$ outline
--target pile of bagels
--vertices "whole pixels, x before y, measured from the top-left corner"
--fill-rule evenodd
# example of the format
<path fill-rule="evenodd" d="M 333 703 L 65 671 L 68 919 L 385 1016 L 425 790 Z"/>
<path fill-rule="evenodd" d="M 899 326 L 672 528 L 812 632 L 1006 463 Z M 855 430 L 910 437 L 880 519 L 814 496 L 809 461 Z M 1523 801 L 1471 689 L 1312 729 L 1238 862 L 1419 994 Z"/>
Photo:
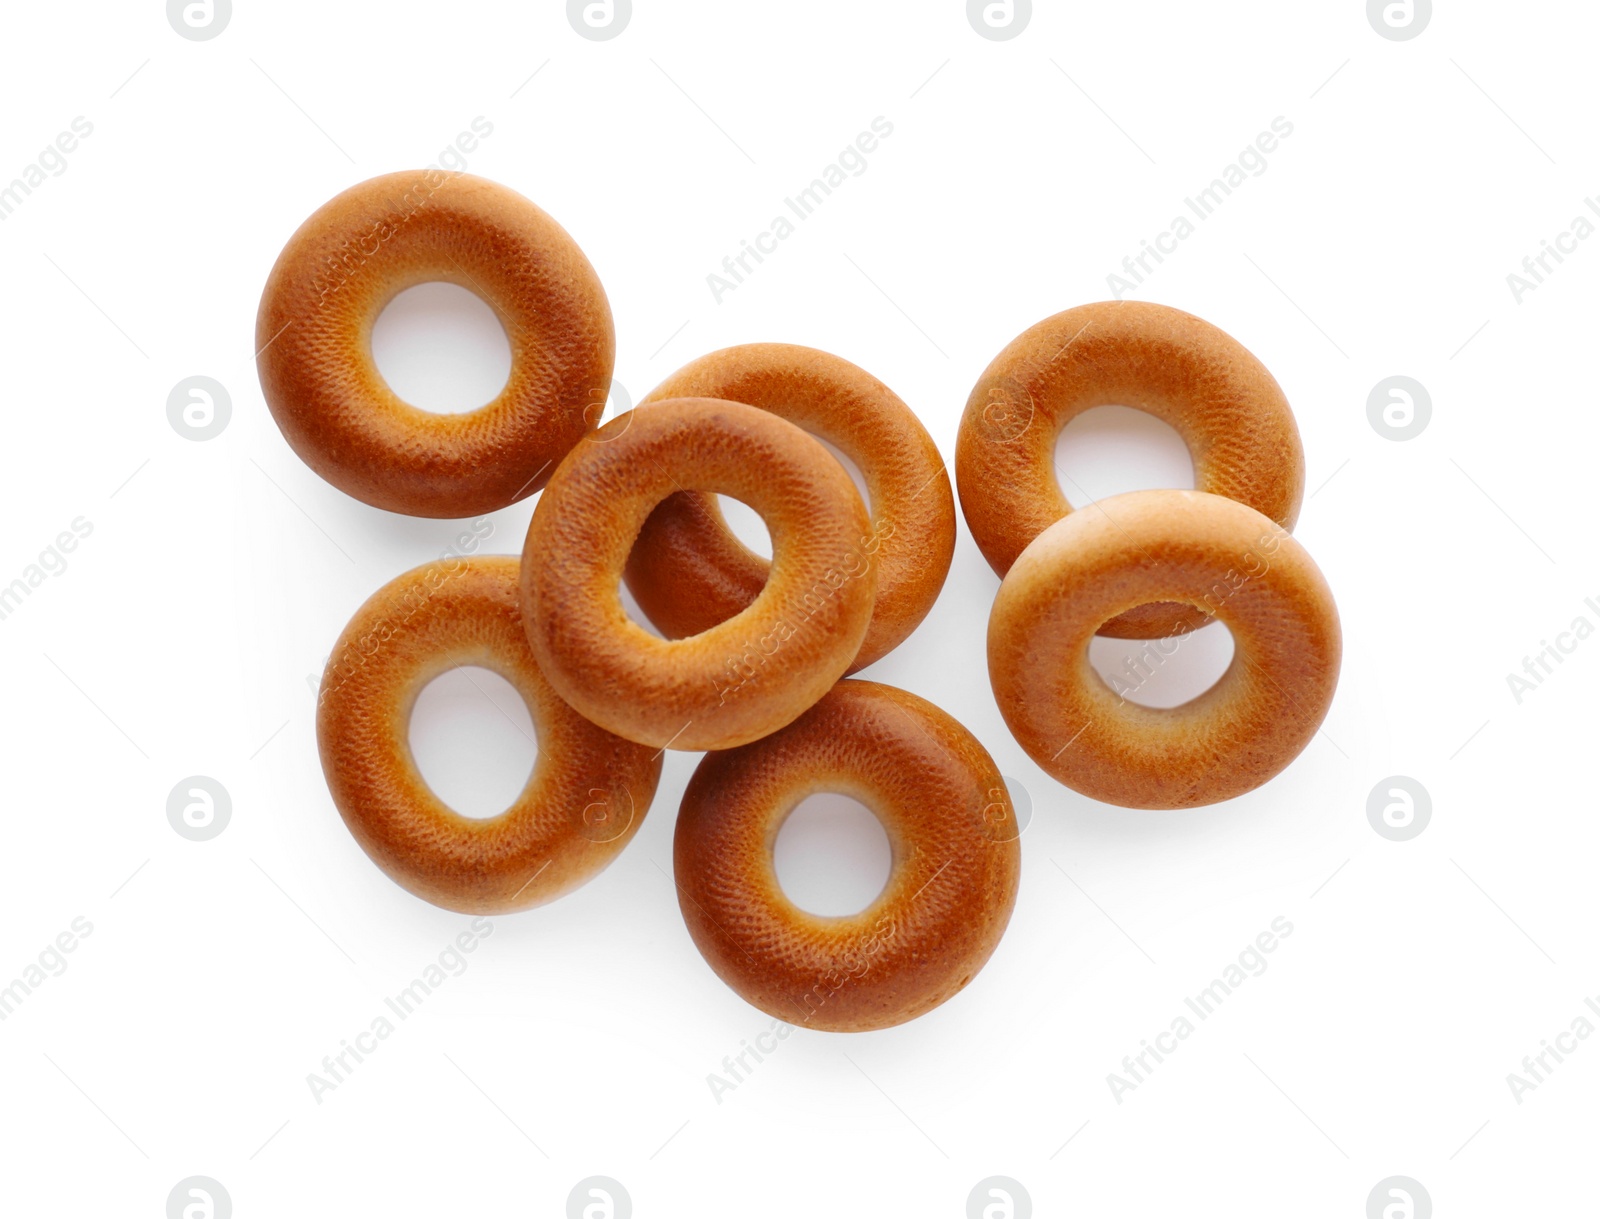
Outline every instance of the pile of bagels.
<path fill-rule="evenodd" d="M 711 968 L 745 1000 L 789 1024 L 844 1032 L 890 1027 L 935 1008 L 967 984 L 992 954 L 1012 914 L 1020 871 L 1019 824 L 1005 783 L 985 747 L 949 714 L 915 694 L 850 676 L 903 643 L 933 607 L 950 567 L 957 531 L 951 482 L 934 441 L 907 405 L 879 379 L 815 348 L 761 342 L 710 353 L 681 368 L 631 410 L 602 425 L 616 351 L 610 307 L 594 267 L 554 219 L 506 186 L 435 168 L 376 177 L 337 195 L 299 226 L 269 274 L 256 324 L 263 395 L 290 447 L 326 481 L 371 506 L 424 518 L 475 518 L 540 492 L 521 556 L 448 557 L 395 577 L 358 608 L 332 651 L 319 692 L 316 736 L 331 797 L 358 844 L 398 884 L 439 907 L 484 915 L 548 903 L 590 880 L 629 844 L 652 802 L 667 749 L 706 751 L 683 796 L 675 828 L 674 875 L 688 931 Z M 1320 727 L 1338 679 L 1341 634 L 1330 589 L 1291 530 L 1304 490 L 1299 431 L 1278 383 L 1243 346 L 1199 318 L 1155 304 L 1111 302 L 1070 309 L 1027 329 L 994 359 L 972 390 L 956 441 L 956 483 L 967 527 L 1001 581 L 988 626 L 988 669 L 998 707 L 1022 748 L 1054 779 L 1096 800 L 1134 808 L 1190 808 L 1247 793 L 1289 765 Z M 528 786 L 501 816 L 469 819 L 446 806 L 422 779 L 408 741 L 417 694 L 445 670 L 479 665 L 503 676 L 527 701 L 540 749 Z M 404 289 L 437 280 L 477 293 L 505 327 L 513 362 L 504 391 L 481 410 L 433 414 L 400 400 L 374 366 L 370 334 L 381 311 Z M 884 891 L 860 914 L 827 918 L 798 909 L 777 884 L 772 851 L 782 822 L 804 798 L 824 790 L 857 798 L 881 819 L 893 849 Z M 1072 510 L 1054 474 L 1056 437 L 1077 413 L 1110 403 L 1144 410 L 1170 424 L 1189 446 L 1198 490 L 1135 491 Z M 1222 679 L 1195 700 L 1166 710 L 1136 704 L 1089 665 L 1095 635 L 1144 640 L 1163 658 L 1213 620 L 1231 629 L 1235 653 Z M 743 547 L 721 516 L 718 493 L 752 506 L 771 533 L 771 562 Z M 860 469 L 868 501 L 819 438 Z M 631 618 L 620 596 L 624 581 L 655 632 Z"/>

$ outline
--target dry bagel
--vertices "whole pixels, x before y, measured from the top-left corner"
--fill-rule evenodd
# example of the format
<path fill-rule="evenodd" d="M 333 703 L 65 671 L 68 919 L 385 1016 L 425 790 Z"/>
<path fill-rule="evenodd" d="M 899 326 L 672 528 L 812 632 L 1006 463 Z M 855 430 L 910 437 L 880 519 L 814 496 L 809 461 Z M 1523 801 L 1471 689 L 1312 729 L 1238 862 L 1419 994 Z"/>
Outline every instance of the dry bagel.
<path fill-rule="evenodd" d="M 614 736 L 583 719 L 560 699 L 543 676 L 527 644 L 519 612 L 517 559 L 497 556 L 432 562 L 386 584 L 358 610 L 340 637 L 324 673 L 318 705 L 317 734 L 323 768 L 334 803 L 359 844 L 398 884 L 435 905 L 470 913 L 507 913 L 548 902 L 589 880 L 628 844 L 648 809 L 661 771 L 660 753 Z M 511 808 L 495 818 L 469 819 L 449 809 L 427 786 L 410 751 L 408 729 L 416 696 L 440 672 L 464 665 L 480 665 L 506 678 L 525 698 L 537 730 L 540 751 L 530 782 Z"/>
<path fill-rule="evenodd" d="M 663 749 L 725 749 L 763 737 L 793 720 L 824 695 L 853 662 L 869 624 L 876 585 L 870 520 L 849 475 L 815 438 L 774 414 L 745 404 L 711 399 L 669 399 L 641 407 L 608 423 L 568 454 L 540 498 L 527 534 L 521 576 L 525 624 L 539 664 L 559 693 L 583 715 L 618 735 Z M 721 492 L 748 503 L 763 516 L 773 540 L 772 574 L 753 603 L 733 617 L 687 639 L 664 641 L 629 619 L 619 596 L 624 564 L 647 517 L 670 493 L 686 490 Z"/>
<path fill-rule="evenodd" d="M 1037 764 L 1062 783 L 1099 801 L 1136 808 L 1186 808 L 1243 795 L 1273 777 L 1298 755 L 1320 727 L 1332 700 L 1340 666 L 1341 640 L 1337 611 L 1328 584 L 1304 548 L 1270 519 L 1236 500 L 1200 492 L 1167 490 L 1128 493 L 1097 502 L 1098 511 L 1074 512 L 1048 528 L 1012 563 L 995 600 L 988 628 L 988 665 L 997 704 L 1017 740 Z M 1230 667 L 1212 688 L 1179 708 L 1156 709 L 1129 702 L 1101 678 L 1088 661 L 1089 642 L 1105 622 L 1135 606 L 1166 600 L 1194 607 L 1205 621 L 1221 620 L 1233 634 L 1235 649 Z M 1158 642 L 1182 647 L 1181 636 Z"/>
<path fill-rule="evenodd" d="M 614 356 L 612 315 L 600 281 L 583 253 L 557 222 L 520 194 L 483 178 L 433 169 L 390 174 L 355 185 L 321 207 L 292 235 L 271 271 L 260 304 L 256 328 L 257 364 L 264 396 L 288 443 L 323 479 L 375 507 L 417 516 L 461 518 L 495 511 L 539 490 L 567 451 L 600 420 L 609 390 Z M 451 415 L 430 413 L 406 403 L 391 390 L 373 363 L 370 332 L 379 314 L 400 291 L 432 280 L 451 282 L 478 294 L 498 316 L 512 349 L 509 382 L 494 401 L 474 411 Z"/>
<path fill-rule="evenodd" d="M 668 398 L 701 397 L 734 400 L 772 412 L 831 443 L 859 467 L 867 484 L 878 563 L 878 590 L 871 623 L 851 673 L 884 656 L 912 633 L 934 604 L 948 572 L 955 543 L 955 509 L 950 482 L 936 445 L 908 406 L 881 381 L 850 362 L 821 350 L 788 344 L 758 343 L 723 349 L 690 362 L 647 395 L 641 405 Z M 753 602 L 766 582 L 769 563 L 745 547 L 728 529 L 713 496 L 690 492 L 670 496 L 648 518 L 626 568 L 627 583 L 645 614 L 672 639 L 696 634 L 732 616 Z"/>
<path fill-rule="evenodd" d="M 1304 457 L 1296 423 L 1279 384 L 1247 349 L 1215 326 L 1182 311 L 1147 302 L 1109 301 L 1069 309 L 1030 327 L 1003 349 L 979 378 L 969 398 L 958 432 L 955 466 L 962 510 L 976 543 L 997 574 L 1003 577 L 1024 548 L 1046 528 L 1072 511 L 1057 480 L 1053 453 L 1061 429 L 1077 415 L 1099 405 L 1121 405 L 1146 411 L 1172 426 L 1186 442 L 1194 465 L 1196 489 L 1238 500 L 1292 530 L 1304 487 Z M 1100 634 L 1135 639 L 1155 638 L 1204 625 L 1205 618 L 1190 607 L 1156 604 L 1134 608 L 1102 626 Z"/>
<path fill-rule="evenodd" d="M 926 1013 L 961 990 L 988 960 L 1002 936 L 1014 905 L 1020 870 L 1019 827 L 1003 779 L 983 746 L 946 712 L 914 695 L 876 682 L 843 680 L 799 719 L 764 741 L 705 756 L 686 789 L 675 830 L 674 869 L 683 913 L 697 947 L 717 974 L 752 1005 L 790 1024 L 837 1032 L 888 1028 Z M 894 864 L 886 888 L 864 911 L 841 919 L 812 915 L 795 906 L 781 891 L 772 864 L 772 847 L 784 819 L 808 794 L 832 790 L 856 797 L 878 815 L 890 837 Z"/>

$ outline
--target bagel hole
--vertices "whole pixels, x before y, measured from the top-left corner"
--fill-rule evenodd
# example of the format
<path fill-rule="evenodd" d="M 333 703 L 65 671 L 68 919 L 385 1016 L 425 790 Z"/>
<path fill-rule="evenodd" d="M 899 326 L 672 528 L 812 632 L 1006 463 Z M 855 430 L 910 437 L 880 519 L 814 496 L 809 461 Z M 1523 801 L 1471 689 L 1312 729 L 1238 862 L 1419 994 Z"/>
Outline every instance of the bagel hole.
<path fill-rule="evenodd" d="M 1094 636 L 1089 651 L 1090 664 L 1111 689 L 1127 701 L 1147 708 L 1166 709 L 1180 706 L 1207 692 L 1219 681 L 1231 664 L 1235 649 L 1234 638 L 1224 623 L 1216 621 L 1190 633 L 1151 640 L 1122 639 Z"/>
<path fill-rule="evenodd" d="M 511 374 L 511 346 L 500 319 L 483 299 L 471 291 L 453 283 L 429 281 L 398 293 L 375 320 L 371 337 L 372 358 L 380 374 L 398 398 L 417 408 L 435 414 L 465 413 L 485 407 L 502 393 Z"/>
<path fill-rule="evenodd" d="M 666 638 L 640 607 L 624 579 L 619 578 L 618 593 L 623 612 L 638 627 L 654 637 L 662 639 Z"/>
<path fill-rule="evenodd" d="M 517 689 L 496 672 L 473 665 L 451 669 L 433 679 L 420 691 L 413 708 L 408 735 L 413 758 L 427 786 L 456 813 L 471 819 L 491 819 L 508 811 L 528 785 L 538 754 L 536 735 L 527 705 Z"/>
<path fill-rule="evenodd" d="M 770 561 L 772 554 L 772 544 L 770 532 L 764 520 L 756 510 L 747 504 L 730 496 L 717 494 L 718 505 L 729 528 L 736 538 L 755 554 Z"/>
<path fill-rule="evenodd" d="M 1110 405 L 1091 408 L 1073 418 L 1057 437 L 1054 459 L 1058 483 L 1069 504 L 1076 509 L 1112 495 L 1146 489 L 1194 489 L 1195 483 L 1191 453 L 1179 433 L 1167 423 L 1142 410 Z"/>
<path fill-rule="evenodd" d="M 769 561 L 772 557 L 772 544 L 770 532 L 764 520 L 755 509 L 736 498 L 718 493 L 715 498 L 732 534 L 752 552 Z M 872 511 L 872 502 L 865 477 L 856 463 L 830 442 L 812 433 L 808 433 L 836 459 L 850 477 L 869 515 Z"/>
<path fill-rule="evenodd" d="M 829 441 L 813 433 L 809 433 L 839 462 L 850 476 L 870 516 L 872 512 L 872 501 L 864 474 L 855 462 Z"/>
<path fill-rule="evenodd" d="M 866 805 L 841 793 L 825 792 L 806 797 L 790 813 L 779 830 L 774 847 L 774 869 L 785 896 L 803 911 L 823 917 L 845 917 L 859 913 L 873 903 L 886 887 L 892 866 L 892 849 L 882 822 Z"/>

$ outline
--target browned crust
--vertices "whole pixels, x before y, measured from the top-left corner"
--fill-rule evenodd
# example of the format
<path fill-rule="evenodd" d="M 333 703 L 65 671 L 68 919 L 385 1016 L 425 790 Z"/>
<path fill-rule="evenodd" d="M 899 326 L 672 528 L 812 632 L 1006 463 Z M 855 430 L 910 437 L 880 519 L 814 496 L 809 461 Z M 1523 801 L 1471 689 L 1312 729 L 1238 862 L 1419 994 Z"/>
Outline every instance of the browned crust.
<path fill-rule="evenodd" d="M 1020 873 L 1019 829 L 1003 780 L 986 750 L 956 720 L 926 700 L 886 685 L 851 679 L 841 682 L 801 718 L 764 741 L 704 757 L 686 789 L 675 832 L 674 861 L 682 911 L 697 946 L 718 975 L 748 1002 L 791 1024 L 837 1032 L 888 1028 L 926 1013 L 961 990 L 988 960 L 1004 932 L 1014 905 Z M 839 791 L 861 800 L 881 818 L 891 842 L 894 865 L 884 893 L 858 915 L 829 919 L 802 911 L 784 896 L 773 869 L 772 847 L 784 819 L 803 798 L 818 791 Z"/>
<path fill-rule="evenodd" d="M 995 602 L 988 629 L 989 671 L 997 703 L 1019 744 L 1046 772 L 1073 789 L 1104 802 L 1138 808 L 1183 808 L 1213 803 L 1247 793 L 1282 771 L 1307 745 L 1328 713 L 1342 658 L 1339 621 L 1331 591 L 1307 551 L 1273 521 L 1237 501 L 1201 492 L 1166 490 L 1117 495 L 1098 502 L 1097 511 L 1073 513 L 1047 528 L 1010 567 Z M 1154 709 L 1123 700 L 1090 666 L 1088 645 L 1102 623 L 1131 607 L 1165 599 L 1200 607 L 1203 618 L 1223 621 L 1234 635 L 1235 657 L 1223 677 L 1206 693 L 1175 709 Z"/>
<path fill-rule="evenodd" d="M 264 397 L 288 443 L 321 476 L 355 498 L 390 511 L 429 517 L 467 517 L 495 511 L 540 489 L 562 457 L 602 415 L 615 357 L 610 307 L 595 271 L 569 235 L 546 213 L 514 191 L 481 178 L 432 169 L 384 175 L 356 185 L 320 207 L 290 238 L 268 277 L 256 322 L 257 363 Z M 410 406 L 395 395 L 372 363 L 371 326 L 399 291 L 431 280 L 454 283 L 480 295 L 500 319 L 511 347 L 512 370 L 505 389 L 491 404 L 469 413 L 441 416 Z"/>
<path fill-rule="evenodd" d="M 669 376 L 640 405 L 668 398 L 705 397 L 737 401 L 772 412 L 831 443 L 857 465 L 867 483 L 873 534 L 878 544 L 878 593 L 869 630 L 849 672 L 866 667 L 906 640 L 931 609 L 947 576 L 955 544 L 955 506 L 949 478 L 935 443 L 907 405 L 882 382 L 851 362 L 821 350 L 789 344 L 757 343 L 723 349 L 698 358 Z M 692 492 L 671 495 L 648 517 L 625 570 L 629 588 L 650 620 L 671 639 L 694 635 L 734 615 L 752 603 L 766 582 L 769 564 L 740 543 L 727 527 L 714 497 Z"/>
<path fill-rule="evenodd" d="M 1053 452 L 1061 429 L 1077 415 L 1099 405 L 1121 405 L 1145 411 L 1170 424 L 1186 442 L 1194 465 L 1196 489 L 1243 502 L 1290 530 L 1296 521 L 1304 486 L 1304 456 L 1293 414 L 1277 381 L 1245 347 L 1213 325 L 1179 310 L 1147 302 L 1111 301 L 1081 306 L 1052 316 L 1023 332 L 991 362 L 972 389 L 959 429 L 955 465 L 962 510 L 975 541 L 995 572 L 1003 577 L 1026 546 L 1049 526 L 1072 511 L 1058 484 Z M 1206 619 L 1189 607 L 1170 604 L 1139 607 L 1103 625 L 1100 634 L 1148 640 L 1203 625 Z"/>
<path fill-rule="evenodd" d="M 403 575 L 381 588 L 358 610 L 339 638 L 324 675 L 317 711 L 317 734 L 323 769 L 336 807 L 361 847 L 398 884 L 435 905 L 470 913 L 503 913 L 545 903 L 577 887 L 603 869 L 631 840 L 651 804 L 661 769 L 660 753 L 612 735 L 583 719 L 559 698 L 539 670 L 522 629 L 515 558 L 497 556 L 429 563 Z M 540 753 L 528 785 L 509 810 L 494 819 L 470 819 L 453 812 L 426 786 L 410 750 L 408 732 L 415 697 L 436 675 L 461 665 L 479 665 L 500 674 L 524 696 L 536 727 Z"/>
<path fill-rule="evenodd" d="M 661 748 L 722 749 L 756 740 L 792 721 L 825 694 L 856 656 L 870 619 L 876 584 L 870 520 L 849 476 L 819 442 L 795 425 L 757 407 L 710 399 L 671 399 L 641 407 L 612 421 L 570 452 L 541 496 L 527 534 L 522 571 L 524 615 L 533 649 L 552 684 L 581 714 L 621 736 Z M 773 573 L 757 600 L 737 615 L 689 639 L 658 639 L 627 617 L 618 592 L 624 565 L 647 515 L 668 495 L 680 489 L 728 494 L 751 505 L 765 520 L 774 541 Z"/>

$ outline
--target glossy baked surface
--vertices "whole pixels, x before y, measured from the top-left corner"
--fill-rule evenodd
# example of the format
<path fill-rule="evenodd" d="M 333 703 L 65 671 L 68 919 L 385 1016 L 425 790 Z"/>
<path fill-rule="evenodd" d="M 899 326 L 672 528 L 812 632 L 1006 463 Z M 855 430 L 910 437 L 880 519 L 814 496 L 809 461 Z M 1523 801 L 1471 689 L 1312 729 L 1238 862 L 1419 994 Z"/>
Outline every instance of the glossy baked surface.
<path fill-rule="evenodd" d="M 1047 528 L 1012 565 L 995 600 L 988 629 L 988 665 L 996 700 L 1017 741 L 1040 766 L 1065 785 L 1103 802 L 1139 808 L 1179 808 L 1215 803 L 1250 791 L 1281 771 L 1309 743 L 1329 710 L 1340 668 L 1342 634 L 1329 586 L 1305 549 L 1270 519 L 1237 501 L 1201 492 L 1166 490 L 1112 496 Z M 1164 599 L 1196 607 L 1204 621 L 1221 620 L 1233 634 L 1235 649 L 1230 667 L 1210 690 L 1180 707 L 1156 710 L 1125 700 L 1089 664 L 1089 643 L 1103 623 L 1133 607 Z M 1151 646 L 1183 647 L 1181 636 L 1153 642 Z"/>
<path fill-rule="evenodd" d="M 936 445 L 908 406 L 882 382 L 854 364 L 823 351 L 789 344 L 759 343 L 728 348 L 701 357 L 671 375 L 640 404 L 676 397 L 704 397 L 734 400 L 767 410 L 828 441 L 855 463 L 866 482 L 878 571 L 878 593 L 869 630 L 849 671 L 862 669 L 903 643 L 931 609 L 948 574 L 955 543 L 955 510 L 951 483 Z M 753 602 L 767 580 L 769 563 L 745 547 L 726 526 L 714 496 L 689 491 L 671 496 L 648 517 L 625 571 L 630 590 L 653 623 L 672 639 L 693 635 L 727 619 Z"/>
<path fill-rule="evenodd" d="M 1077 307 L 1048 318 L 1020 334 L 987 367 L 972 390 L 958 431 L 955 466 L 962 510 L 975 541 L 995 572 L 1003 577 L 1032 539 L 1073 510 L 1062 492 L 1053 460 L 1060 430 L 1077 415 L 1099 405 L 1120 405 L 1145 411 L 1173 426 L 1189 447 L 1196 489 L 1241 501 L 1292 530 L 1304 490 L 1304 457 L 1298 430 L 1283 391 L 1265 367 L 1243 346 L 1212 324 L 1179 310 L 1142 301 L 1109 301 Z M 1099 633 L 1126 638 L 1154 638 L 1203 625 L 1205 618 L 1187 607 L 1168 604 L 1142 607 L 1104 625 Z"/>
<path fill-rule="evenodd" d="M 460 518 L 492 512 L 539 490 L 566 453 L 603 415 L 615 355 L 610 307 L 595 271 L 569 235 L 545 212 L 509 188 L 472 176 L 433 169 L 390 174 L 358 184 L 323 205 L 293 234 L 272 269 L 261 300 L 256 327 L 257 364 L 264 396 L 287 441 L 307 464 L 344 492 L 374 506 L 410 515 Z M 507 384 L 496 400 L 476 411 L 449 415 L 426 412 L 397 398 L 372 362 L 371 329 L 388 302 L 407 288 L 435 280 L 453 283 L 479 295 L 497 315 L 509 340 L 512 368 Z"/>
<path fill-rule="evenodd" d="M 870 520 L 849 475 L 815 438 L 772 413 L 742 404 L 710 399 L 671 399 L 642 407 L 617 418 L 578 445 L 559 467 L 536 507 L 525 542 L 521 580 L 525 621 L 534 651 L 555 689 L 584 716 L 618 734 L 659 748 L 724 749 L 758 739 L 792 721 L 825 694 L 853 662 L 868 628 L 877 584 Z M 760 512 L 773 538 L 772 574 L 753 603 L 735 616 L 685 640 L 662 640 L 627 617 L 619 595 L 623 569 L 645 519 L 669 494 L 682 490 L 728 493 Z"/>
<path fill-rule="evenodd" d="M 583 719 L 557 696 L 540 671 L 522 630 L 515 558 L 498 556 L 438 561 L 408 572 L 381 588 L 357 611 L 336 644 L 323 678 L 317 713 L 317 743 L 332 799 L 359 844 L 397 883 L 436 905 L 471 913 L 507 912 L 542 904 L 576 888 L 604 868 L 630 841 L 651 804 L 661 769 L 660 753 L 612 735 Z M 466 664 L 498 672 L 523 695 L 536 728 L 539 751 L 528 785 L 511 808 L 496 818 L 476 819 L 457 815 L 428 788 L 411 753 L 408 736 L 411 713 L 419 692 L 442 671 Z"/>
<path fill-rule="evenodd" d="M 980 743 L 947 713 L 915 695 L 877 683 L 851 679 L 840 683 L 794 724 L 756 744 L 706 755 L 687 787 L 675 831 L 674 861 L 682 911 L 697 946 L 718 975 L 749 1002 L 787 1023 L 838 1032 L 885 1028 L 917 1017 L 949 999 L 970 982 L 995 950 L 1011 915 L 1020 874 L 1019 828 L 1002 778 Z M 893 863 L 886 889 L 863 912 L 844 918 L 817 917 L 798 908 L 781 892 L 773 865 L 773 847 L 782 822 L 802 799 L 818 791 L 843 792 L 865 803 L 880 818 L 890 839 Z"/>

